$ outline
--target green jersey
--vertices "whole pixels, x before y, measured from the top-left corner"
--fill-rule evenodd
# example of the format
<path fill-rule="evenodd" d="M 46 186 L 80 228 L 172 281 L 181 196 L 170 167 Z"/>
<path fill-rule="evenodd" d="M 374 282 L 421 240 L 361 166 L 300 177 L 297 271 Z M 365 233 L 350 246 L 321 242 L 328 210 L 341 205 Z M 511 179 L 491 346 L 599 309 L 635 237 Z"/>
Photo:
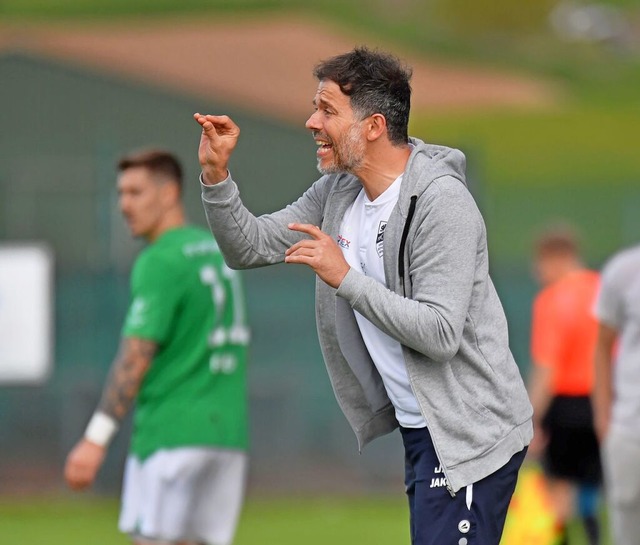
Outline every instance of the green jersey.
<path fill-rule="evenodd" d="M 187 226 L 168 230 L 141 253 L 135 263 L 131 279 L 132 300 L 123 329 L 123 335 L 151 340 L 157 343 L 158 350 L 141 386 L 137 399 L 131 448 L 133 454 L 143 460 L 158 449 L 182 446 L 215 446 L 245 450 L 247 445 L 246 352 L 249 338 L 243 290 L 239 274 L 226 266 L 215 241 L 209 233 L 197 227 Z"/>

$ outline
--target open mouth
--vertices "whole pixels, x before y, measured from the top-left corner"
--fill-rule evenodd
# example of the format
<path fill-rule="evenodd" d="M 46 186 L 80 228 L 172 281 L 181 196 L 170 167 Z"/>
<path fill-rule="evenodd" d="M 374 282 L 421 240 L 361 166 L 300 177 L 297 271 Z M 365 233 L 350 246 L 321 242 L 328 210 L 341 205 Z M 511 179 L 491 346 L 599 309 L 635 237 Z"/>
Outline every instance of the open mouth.
<path fill-rule="evenodd" d="M 317 146 L 318 146 L 317 154 L 320 155 L 324 155 L 330 152 L 330 151 L 333 147 L 333 145 L 328 141 L 320 139 L 316 139 L 315 141 Z"/>

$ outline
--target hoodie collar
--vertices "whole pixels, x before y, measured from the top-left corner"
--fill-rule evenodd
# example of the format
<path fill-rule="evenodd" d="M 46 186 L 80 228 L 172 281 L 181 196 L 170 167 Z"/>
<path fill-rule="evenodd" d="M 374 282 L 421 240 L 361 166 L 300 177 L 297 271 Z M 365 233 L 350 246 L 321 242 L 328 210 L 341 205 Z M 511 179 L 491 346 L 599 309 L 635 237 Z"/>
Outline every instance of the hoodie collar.
<path fill-rule="evenodd" d="M 463 153 L 459 150 L 440 145 L 428 144 L 419 139 L 411 137 L 410 141 L 414 147 L 407 162 L 399 199 L 399 206 L 401 214 L 405 216 L 412 195 L 420 196 L 435 179 L 445 176 L 451 176 L 466 185 L 465 178 L 466 159 Z"/>

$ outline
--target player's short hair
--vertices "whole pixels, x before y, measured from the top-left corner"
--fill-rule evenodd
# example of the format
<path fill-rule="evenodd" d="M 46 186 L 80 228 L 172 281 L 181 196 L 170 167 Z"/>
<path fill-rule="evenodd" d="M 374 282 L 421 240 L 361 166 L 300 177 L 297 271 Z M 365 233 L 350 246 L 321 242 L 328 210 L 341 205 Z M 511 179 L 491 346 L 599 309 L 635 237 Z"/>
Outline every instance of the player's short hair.
<path fill-rule="evenodd" d="M 136 151 L 126 155 L 118 161 L 117 168 L 120 173 L 131 168 L 143 167 L 149 170 L 153 176 L 176 183 L 181 194 L 183 183 L 183 171 L 181 163 L 175 155 L 167 150 L 153 148 Z"/>
<path fill-rule="evenodd" d="M 580 243 L 578 235 L 573 227 L 566 225 L 551 228 L 539 235 L 534 244 L 534 249 L 536 257 L 540 258 L 561 256 L 576 257 L 580 255 Z"/>
<path fill-rule="evenodd" d="M 412 75 L 412 70 L 393 55 L 364 47 L 357 47 L 351 51 L 320 62 L 315 68 L 313 74 L 319 81 L 328 80 L 335 82 L 344 94 L 350 97 L 351 105 L 355 113 L 363 119 L 376 113 L 382 114 L 386 119 L 389 139 L 394 145 L 406 144 L 408 140 L 408 128 L 411 94 L 410 80 Z"/>

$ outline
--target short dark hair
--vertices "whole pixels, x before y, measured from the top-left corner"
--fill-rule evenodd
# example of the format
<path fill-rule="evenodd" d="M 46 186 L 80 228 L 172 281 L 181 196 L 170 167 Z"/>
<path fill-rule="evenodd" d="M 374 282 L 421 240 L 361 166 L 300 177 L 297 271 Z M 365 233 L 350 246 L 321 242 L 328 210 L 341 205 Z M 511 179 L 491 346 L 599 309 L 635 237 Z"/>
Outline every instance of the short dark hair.
<path fill-rule="evenodd" d="M 181 164 L 177 157 L 172 153 L 162 149 L 146 149 L 133 152 L 121 158 L 117 164 L 118 172 L 123 172 L 131 168 L 139 167 L 143 167 L 147 169 L 154 175 L 167 179 L 176 183 L 181 193 L 182 192 L 183 180 L 183 172 Z"/>
<path fill-rule="evenodd" d="M 382 114 L 386 118 L 389 139 L 393 144 L 398 145 L 408 142 L 408 126 L 410 109 L 411 89 L 410 82 L 412 70 L 393 55 L 364 47 L 357 47 L 350 52 L 333 57 L 319 63 L 314 70 L 314 75 L 319 81 L 328 80 L 335 82 L 344 94 L 350 97 L 351 105 L 355 112 L 363 118 L 376 113 Z"/>
<path fill-rule="evenodd" d="M 539 235 L 535 242 L 534 246 L 535 254 L 539 258 L 562 256 L 569 256 L 578 257 L 580 253 L 580 245 L 579 238 L 574 228 L 568 225 L 559 225 L 551 228 Z"/>

